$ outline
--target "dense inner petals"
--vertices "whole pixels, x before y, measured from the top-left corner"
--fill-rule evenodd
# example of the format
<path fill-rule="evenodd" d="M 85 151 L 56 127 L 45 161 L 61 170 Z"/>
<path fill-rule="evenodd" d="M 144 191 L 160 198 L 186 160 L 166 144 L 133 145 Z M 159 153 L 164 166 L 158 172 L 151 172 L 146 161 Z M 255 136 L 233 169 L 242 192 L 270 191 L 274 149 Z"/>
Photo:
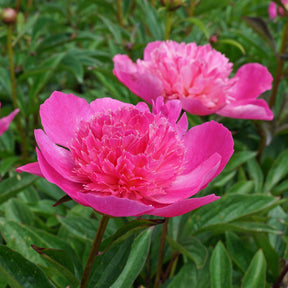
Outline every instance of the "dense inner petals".
<path fill-rule="evenodd" d="M 127 198 L 134 200 L 144 200 L 151 201 L 157 195 L 165 193 L 165 188 L 169 187 L 176 177 L 183 171 L 185 150 L 183 139 L 179 137 L 170 123 L 160 114 L 152 114 L 147 111 L 141 111 L 134 107 L 122 107 L 122 108 L 104 113 L 98 113 L 88 122 L 81 122 L 73 140 L 69 147 L 76 166 L 74 172 L 76 179 L 84 183 L 82 192 L 92 192 L 96 194 L 105 196 L 110 195 Z"/>
<path fill-rule="evenodd" d="M 213 49 L 210 45 L 198 46 L 194 43 L 187 44 L 183 43 L 178 43 L 171 41 L 165 41 L 151 52 L 149 61 L 145 61 L 138 60 L 138 65 L 142 65 L 153 73 L 157 75 L 162 82 L 163 86 L 164 96 L 166 99 L 195 98 L 199 99 L 205 107 L 213 109 L 214 107 L 220 108 L 232 100 L 227 98 L 229 88 L 234 84 L 235 80 L 228 78 L 232 70 L 232 64 L 224 55 Z"/>

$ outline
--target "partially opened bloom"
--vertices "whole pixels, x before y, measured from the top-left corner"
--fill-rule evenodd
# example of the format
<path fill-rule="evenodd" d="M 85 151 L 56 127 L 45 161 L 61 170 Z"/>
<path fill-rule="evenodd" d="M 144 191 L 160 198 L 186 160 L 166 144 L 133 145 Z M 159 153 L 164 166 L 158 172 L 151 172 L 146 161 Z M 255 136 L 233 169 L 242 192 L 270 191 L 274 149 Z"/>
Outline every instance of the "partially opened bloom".
<path fill-rule="evenodd" d="M 164 104 L 162 97 L 156 99 L 151 113 L 148 106 L 144 103 L 140 103 L 135 106 L 109 98 L 97 99 L 89 104 L 83 99 L 70 94 L 55 92 L 40 106 L 40 114 L 44 131 L 40 129 L 34 131 L 37 144 L 37 161 L 18 168 L 18 172 L 24 171 L 44 177 L 61 188 L 64 192 L 77 202 L 85 206 L 89 206 L 102 213 L 113 216 L 137 216 L 145 214 L 168 217 L 181 215 L 220 198 L 213 194 L 200 198 L 188 198 L 194 195 L 201 189 L 206 187 L 209 182 L 221 172 L 233 152 L 233 140 L 230 132 L 220 124 L 212 121 L 192 128 L 187 131 L 188 125 L 187 119 L 185 114 L 178 120 L 182 108 L 180 101 L 174 100 Z"/>
<path fill-rule="evenodd" d="M 275 19 L 279 13 L 280 16 L 283 16 L 285 13 L 284 9 L 276 4 L 275 2 L 270 2 L 268 9 L 268 13 L 271 19 Z M 288 5 L 288 0 L 282 0 L 281 2 L 285 7 L 287 11 Z"/>
<path fill-rule="evenodd" d="M 4 117 L 0 118 L 0 135 L 1 135 L 6 131 L 7 131 L 11 122 L 19 111 L 19 109 L 16 109 L 8 115 Z M 0 106 L 1 108 L 1 104 L 0 102 Z"/>
<path fill-rule="evenodd" d="M 151 104 L 158 96 L 163 96 L 165 100 L 179 99 L 182 103 L 183 109 L 190 113 L 198 115 L 208 115 L 214 113 L 224 116 L 235 118 L 251 119 L 272 120 L 273 114 L 266 102 L 262 99 L 256 99 L 260 94 L 267 90 L 271 89 L 272 77 L 266 67 L 256 63 L 252 63 L 244 65 L 239 69 L 234 77 L 229 78 L 233 64 L 222 54 L 211 47 L 210 45 L 198 46 L 194 43 L 187 44 L 170 41 L 156 41 L 148 44 L 145 49 L 144 54 L 144 60 L 139 59 L 134 64 L 127 55 L 117 55 L 113 57 L 114 65 L 113 74 L 134 93 L 146 101 Z"/>

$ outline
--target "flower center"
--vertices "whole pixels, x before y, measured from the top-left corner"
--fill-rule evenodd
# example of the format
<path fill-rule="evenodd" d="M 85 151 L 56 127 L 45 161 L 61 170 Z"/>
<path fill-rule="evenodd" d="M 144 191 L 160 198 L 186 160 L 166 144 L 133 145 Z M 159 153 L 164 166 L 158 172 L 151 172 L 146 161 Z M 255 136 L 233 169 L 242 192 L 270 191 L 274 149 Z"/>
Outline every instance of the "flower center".
<path fill-rule="evenodd" d="M 89 191 L 103 196 L 110 195 L 136 200 L 139 199 L 153 200 L 153 196 L 165 193 L 165 190 L 183 170 L 183 162 L 185 151 L 183 140 L 179 137 L 172 126 L 167 119 L 159 114 L 154 115 L 147 111 L 143 112 L 134 107 L 125 107 L 117 110 L 104 113 L 98 113 L 88 122 L 81 122 L 73 140 L 69 148 L 76 166 L 74 172 L 76 178 L 84 183 L 82 192 Z"/>

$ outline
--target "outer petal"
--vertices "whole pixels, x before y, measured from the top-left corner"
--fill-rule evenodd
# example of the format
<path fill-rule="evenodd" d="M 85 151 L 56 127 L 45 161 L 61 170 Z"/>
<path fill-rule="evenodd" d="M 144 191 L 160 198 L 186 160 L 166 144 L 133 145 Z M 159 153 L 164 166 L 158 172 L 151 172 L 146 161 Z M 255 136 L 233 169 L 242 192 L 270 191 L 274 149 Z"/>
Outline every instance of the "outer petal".
<path fill-rule="evenodd" d="M 195 169 L 194 169 L 189 173 L 185 175 L 181 175 L 177 177 L 175 181 L 173 182 L 172 186 L 166 189 L 166 194 L 153 197 L 153 200 L 159 203 L 164 204 L 170 204 L 190 197 L 194 195 L 203 188 L 215 177 L 221 163 L 221 156 L 215 152 L 210 158 L 203 162 Z"/>
<path fill-rule="evenodd" d="M 235 85 L 233 85 L 229 91 L 229 96 L 236 99 L 234 101 L 249 99 L 255 99 L 259 96 L 264 92 L 271 89 L 272 85 L 273 78 L 267 68 L 257 63 L 250 63 L 242 66 L 237 72 L 235 76 L 238 80 L 236 81 Z"/>
<path fill-rule="evenodd" d="M 219 154 L 221 157 L 221 162 L 217 171 L 215 177 L 220 173 L 227 163 L 231 156 L 234 150 L 233 149 L 234 142 L 230 131 L 221 124 L 213 121 L 210 121 L 194 127 L 187 132 L 184 137 L 184 143 L 187 149 L 186 156 L 186 168 L 183 174 L 187 174 L 198 167 L 202 162 L 206 160 L 215 153 Z"/>
<path fill-rule="evenodd" d="M 67 148 L 67 145 L 73 136 L 77 128 L 78 124 L 82 120 L 86 120 L 90 118 L 93 112 L 86 100 L 78 97 L 71 94 L 67 94 L 55 91 L 40 107 L 40 111 L 41 121 L 44 129 L 46 133 L 53 142 L 61 145 Z"/>
<path fill-rule="evenodd" d="M 155 99 L 163 93 L 163 89 L 161 81 L 158 79 L 157 75 L 153 74 L 147 69 L 143 67 L 145 66 L 138 64 L 142 62 L 136 64 L 132 62 L 130 58 L 126 55 L 116 55 L 113 59 L 114 63 L 114 67 L 113 72 L 120 82 L 121 82 L 131 90 L 135 94 L 143 99 L 151 105 L 153 99 Z"/>
<path fill-rule="evenodd" d="M 219 106 L 215 106 L 214 108 L 207 108 L 199 99 L 195 98 L 184 98 L 184 97 L 180 99 L 184 110 L 192 114 L 197 115 L 203 116 L 212 114 L 216 112 L 219 108 Z"/>
<path fill-rule="evenodd" d="M 73 182 L 66 179 L 53 168 L 50 165 L 45 159 L 39 150 L 37 148 L 37 157 L 39 165 L 44 177 L 50 182 L 57 185 L 60 188 L 69 196 L 75 201 L 82 205 L 86 206 L 90 206 L 81 198 L 82 193 L 80 192 L 82 188 L 82 185 L 78 183 Z"/>
<path fill-rule="evenodd" d="M 146 205 L 136 201 L 131 200 L 124 198 L 120 198 L 112 196 L 102 196 L 104 197 L 94 195 L 91 193 L 82 193 L 81 197 L 88 205 L 97 211 L 114 217 L 140 216 L 146 214 L 155 208 L 151 205 Z"/>
<path fill-rule="evenodd" d="M 45 177 L 44 176 L 42 173 L 38 162 L 33 162 L 17 168 L 16 170 L 18 173 L 25 172 L 30 173 L 41 177 Z"/>
<path fill-rule="evenodd" d="M 265 100 L 261 99 L 253 99 L 249 100 L 250 99 L 242 101 L 237 101 L 233 102 L 217 112 L 217 114 L 221 115 L 222 116 L 241 119 L 247 119 L 268 120 L 272 120 L 273 118 L 273 114 Z"/>
<path fill-rule="evenodd" d="M 213 194 L 200 198 L 192 198 L 176 202 L 176 203 L 167 206 L 163 208 L 156 208 L 152 211 L 145 214 L 166 217 L 174 217 L 182 215 L 200 207 L 208 204 L 214 201 L 219 199 L 220 197 L 216 196 Z"/>
<path fill-rule="evenodd" d="M 15 109 L 14 111 L 7 116 L 0 119 L 0 135 L 4 133 L 6 131 L 7 131 L 11 122 L 19 111 L 19 109 Z"/>
<path fill-rule="evenodd" d="M 100 98 L 95 100 L 90 103 L 90 107 L 92 108 L 93 112 L 103 112 L 111 110 L 116 110 L 121 107 L 134 106 L 130 104 L 122 102 L 118 100 L 113 99 L 106 97 L 108 98 Z"/>
<path fill-rule="evenodd" d="M 37 129 L 34 133 L 35 135 L 36 141 L 40 150 L 42 155 L 50 166 L 66 179 L 74 182 L 73 179 L 74 178 L 72 172 L 75 167 L 72 157 L 71 152 L 63 148 L 58 146 L 50 140 L 48 136 L 41 129 Z"/>

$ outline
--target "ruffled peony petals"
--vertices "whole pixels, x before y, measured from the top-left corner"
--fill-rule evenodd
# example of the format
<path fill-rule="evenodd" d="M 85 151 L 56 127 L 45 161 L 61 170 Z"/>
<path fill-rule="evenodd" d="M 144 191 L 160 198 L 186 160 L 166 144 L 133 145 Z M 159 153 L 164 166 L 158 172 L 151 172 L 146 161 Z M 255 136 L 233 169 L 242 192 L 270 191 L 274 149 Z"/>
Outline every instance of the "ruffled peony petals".
<path fill-rule="evenodd" d="M 0 135 L 4 133 L 6 131 L 7 131 L 11 122 L 17 114 L 19 111 L 19 109 L 16 109 L 7 116 L 1 118 L 0 121 Z"/>
<path fill-rule="evenodd" d="M 90 118 L 92 114 L 92 110 L 90 106 L 86 100 L 71 94 L 67 94 L 56 91 L 40 106 L 40 113 L 42 125 L 46 133 L 52 141 L 65 147 L 66 147 L 73 137 L 78 124 L 81 120 L 86 120 Z"/>
<path fill-rule="evenodd" d="M 237 80 L 235 84 L 230 88 L 229 92 L 229 96 L 235 99 L 235 101 L 248 99 L 255 99 L 259 96 L 264 92 L 272 88 L 272 84 L 273 78 L 267 68 L 257 63 L 250 63 L 242 66 L 237 72 L 235 76 Z"/>
<path fill-rule="evenodd" d="M 158 203 L 165 204 L 170 204 L 190 197 L 194 195 L 202 189 L 206 187 L 209 182 L 215 177 L 221 163 L 221 157 L 219 154 L 215 153 L 205 161 L 200 164 L 196 169 L 187 174 L 178 176 L 171 186 L 166 189 L 166 194 L 155 196 L 151 199 Z"/>
<path fill-rule="evenodd" d="M 44 177 L 50 182 L 56 185 L 60 188 L 69 196 L 75 201 L 80 204 L 85 206 L 89 206 L 82 198 L 82 193 L 80 192 L 82 189 L 82 184 L 73 182 L 66 179 L 60 174 L 52 167 L 50 165 L 43 156 L 41 152 L 37 149 L 36 148 L 38 162 L 40 167 L 40 169 Z"/>
<path fill-rule="evenodd" d="M 179 118 L 180 115 L 182 110 L 182 106 L 180 101 L 178 100 L 172 100 L 165 103 L 164 102 L 164 98 L 162 97 L 158 97 L 155 102 L 155 104 L 153 101 L 152 110 L 153 114 L 157 114 L 160 113 L 165 117 L 166 117 L 171 124 L 175 124 Z"/>
<path fill-rule="evenodd" d="M 219 115 L 227 117 L 242 119 L 268 120 L 270 120 L 269 121 L 273 119 L 273 113 L 270 109 L 267 103 L 262 99 L 250 99 L 252 100 L 247 99 L 249 100 L 240 101 L 236 101 L 226 106 L 222 109 L 217 112 Z"/>
<path fill-rule="evenodd" d="M 146 205 L 141 203 L 137 201 L 130 200 L 126 198 L 120 198 L 112 196 L 97 196 L 92 193 L 84 193 L 81 197 L 87 204 L 95 210 L 101 213 L 109 215 L 115 217 L 126 217 L 133 216 L 137 217 L 148 213 L 155 208 L 151 205 Z"/>
<path fill-rule="evenodd" d="M 184 137 L 184 143 L 187 149 L 185 162 L 187 163 L 185 170 L 183 174 L 186 174 L 195 169 L 204 161 L 208 158 L 215 153 L 219 154 L 221 157 L 221 162 L 215 177 L 220 173 L 227 163 L 231 156 L 234 150 L 233 149 L 234 142 L 230 131 L 221 124 L 214 121 L 210 121 L 194 127 L 189 130 Z"/>
<path fill-rule="evenodd" d="M 75 182 L 73 180 L 73 176 L 72 172 L 75 167 L 72 157 L 71 152 L 59 146 L 52 142 L 42 129 L 38 129 L 34 131 L 35 138 L 42 155 L 50 166 L 66 179 Z"/>
<path fill-rule="evenodd" d="M 38 162 L 32 162 L 34 163 L 30 163 L 20 167 L 16 168 L 16 172 L 21 173 L 21 172 L 25 172 L 33 174 L 44 178 L 44 175 L 42 173 Z"/>
<path fill-rule="evenodd" d="M 106 97 L 104 98 L 100 98 L 95 100 L 90 103 L 90 107 L 92 108 L 93 112 L 103 112 L 111 110 L 116 110 L 122 107 L 127 107 L 132 106 L 131 104 L 122 102 L 121 101 Z"/>
<path fill-rule="evenodd" d="M 151 212 L 146 213 L 146 214 L 151 215 L 165 217 L 174 217 L 182 215 L 196 209 L 200 207 L 208 204 L 219 199 L 220 197 L 213 194 L 207 196 L 199 198 L 193 198 L 182 200 L 162 208 L 156 208 Z"/>
<path fill-rule="evenodd" d="M 135 94 L 143 99 L 150 104 L 152 104 L 152 100 L 155 99 L 163 93 L 163 89 L 161 81 L 158 79 L 157 75 L 153 75 L 149 70 L 145 69 L 143 65 L 133 63 L 129 57 L 125 55 L 116 55 L 113 59 L 114 63 L 114 67 L 113 72 L 120 82 L 121 82 L 131 90 Z"/>

